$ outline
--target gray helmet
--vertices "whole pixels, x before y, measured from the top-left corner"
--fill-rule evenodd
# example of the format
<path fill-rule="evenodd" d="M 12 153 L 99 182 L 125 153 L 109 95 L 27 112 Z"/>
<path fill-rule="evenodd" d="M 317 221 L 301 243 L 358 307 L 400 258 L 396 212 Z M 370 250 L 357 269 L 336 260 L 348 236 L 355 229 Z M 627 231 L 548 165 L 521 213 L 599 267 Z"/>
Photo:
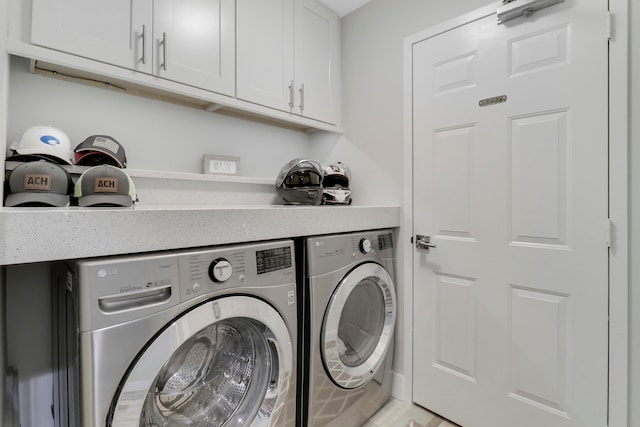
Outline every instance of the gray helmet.
<path fill-rule="evenodd" d="M 348 167 L 340 162 L 328 165 L 323 169 L 323 203 L 328 204 L 352 204 L 351 193 L 349 188 L 351 177 L 350 171 Z"/>
<path fill-rule="evenodd" d="M 322 203 L 322 198 L 323 194 L 322 185 L 323 176 L 321 167 L 317 162 L 302 158 L 296 158 L 287 163 L 281 170 L 276 179 L 276 189 L 279 196 L 283 203 L 287 204 L 302 205 L 318 205 Z"/>

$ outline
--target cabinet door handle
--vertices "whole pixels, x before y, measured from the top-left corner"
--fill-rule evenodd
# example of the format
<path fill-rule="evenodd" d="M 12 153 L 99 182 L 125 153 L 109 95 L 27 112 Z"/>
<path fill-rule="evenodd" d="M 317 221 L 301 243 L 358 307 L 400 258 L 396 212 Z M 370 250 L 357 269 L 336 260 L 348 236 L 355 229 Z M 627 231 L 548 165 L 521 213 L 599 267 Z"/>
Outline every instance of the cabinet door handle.
<path fill-rule="evenodd" d="M 304 84 L 302 84 L 300 90 L 299 88 L 300 96 L 300 105 L 299 105 L 301 114 L 304 110 L 304 93 L 305 87 L 304 89 Z"/>
<path fill-rule="evenodd" d="M 163 48 L 162 50 L 163 52 L 163 61 L 161 65 L 162 68 L 165 72 L 167 69 L 167 37 L 166 32 L 163 32 L 162 41 L 161 43 Z"/>
<path fill-rule="evenodd" d="M 289 103 L 290 109 L 293 109 L 294 107 L 294 82 L 292 79 L 291 82 L 289 86 L 290 98 Z"/>
<path fill-rule="evenodd" d="M 142 39 L 142 58 L 141 60 L 142 64 L 146 65 L 146 25 L 143 25 L 142 28 L 141 41 Z"/>

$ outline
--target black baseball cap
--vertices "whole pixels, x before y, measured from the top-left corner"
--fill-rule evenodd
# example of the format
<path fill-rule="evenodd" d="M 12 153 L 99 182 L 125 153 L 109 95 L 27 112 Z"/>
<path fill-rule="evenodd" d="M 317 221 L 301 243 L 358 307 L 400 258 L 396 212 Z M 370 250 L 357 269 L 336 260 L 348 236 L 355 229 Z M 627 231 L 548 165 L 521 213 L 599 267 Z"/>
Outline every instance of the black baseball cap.
<path fill-rule="evenodd" d="M 125 151 L 123 146 L 112 137 L 105 135 L 93 135 L 88 137 L 74 149 L 74 163 L 78 165 L 93 166 L 105 164 L 115 166 L 121 168 L 126 168 L 127 162 Z"/>

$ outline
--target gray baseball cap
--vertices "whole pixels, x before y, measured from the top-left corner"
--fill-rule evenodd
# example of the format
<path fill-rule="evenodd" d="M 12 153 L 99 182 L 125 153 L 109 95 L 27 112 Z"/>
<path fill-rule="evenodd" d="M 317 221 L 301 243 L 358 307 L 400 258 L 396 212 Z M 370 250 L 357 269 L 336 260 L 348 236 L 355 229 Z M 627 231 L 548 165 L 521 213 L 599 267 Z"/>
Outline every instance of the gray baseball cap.
<path fill-rule="evenodd" d="M 86 170 L 79 178 L 75 185 L 74 197 L 78 198 L 78 205 L 82 207 L 95 206 L 111 206 L 130 207 L 137 198 L 134 184 L 129 175 L 122 170 L 114 166 L 108 165 L 99 165 Z"/>
<path fill-rule="evenodd" d="M 70 195 L 73 189 L 73 182 L 68 172 L 56 164 L 42 160 L 26 163 L 18 166 L 11 172 L 8 178 L 8 186 L 5 206 L 11 207 L 24 206 L 45 206 L 64 207 L 70 204 Z"/>

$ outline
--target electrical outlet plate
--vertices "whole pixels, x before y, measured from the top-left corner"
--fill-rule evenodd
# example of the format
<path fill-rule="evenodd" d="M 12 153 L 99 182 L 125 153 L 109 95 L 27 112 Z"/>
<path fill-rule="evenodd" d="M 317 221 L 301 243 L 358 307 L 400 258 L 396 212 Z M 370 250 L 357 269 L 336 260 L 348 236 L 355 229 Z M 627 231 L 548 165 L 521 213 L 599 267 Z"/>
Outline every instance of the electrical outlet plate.
<path fill-rule="evenodd" d="M 211 174 L 232 176 L 236 176 L 240 174 L 240 158 L 237 157 L 214 155 L 205 154 L 203 157 L 203 174 Z"/>

